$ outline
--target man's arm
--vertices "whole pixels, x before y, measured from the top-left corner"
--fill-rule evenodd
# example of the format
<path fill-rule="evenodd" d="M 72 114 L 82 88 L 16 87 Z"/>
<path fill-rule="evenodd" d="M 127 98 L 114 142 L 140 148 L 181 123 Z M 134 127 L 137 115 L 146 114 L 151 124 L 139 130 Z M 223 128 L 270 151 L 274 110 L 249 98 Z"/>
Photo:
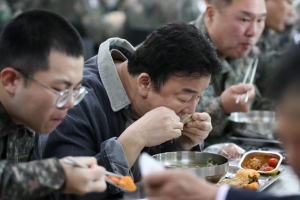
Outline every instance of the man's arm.
<path fill-rule="evenodd" d="M 96 158 L 98 165 L 103 166 L 108 171 L 129 176 L 130 167 L 128 166 L 126 157 L 122 145 L 117 141 L 117 137 L 124 131 L 126 118 L 125 114 L 121 111 L 114 113 L 109 106 L 109 101 L 104 101 L 100 103 L 100 100 L 95 96 L 97 92 L 102 93 L 96 96 L 104 96 L 103 91 L 99 90 L 94 93 L 93 90 L 89 90 L 89 95 L 78 105 L 72 109 L 69 110 L 68 114 L 63 121 L 49 136 L 46 142 L 43 154 L 43 158 L 57 157 L 62 158 L 66 156 L 92 156 Z M 100 200 L 108 197 L 108 195 L 123 192 L 119 189 L 108 185 L 108 190 L 102 193 L 95 193 L 82 196 L 76 195 L 68 195 L 60 194 L 58 199 L 87 199 L 91 200 L 95 199 Z"/>
<path fill-rule="evenodd" d="M 300 198 L 300 196 L 298 195 L 290 196 L 286 196 L 278 197 L 270 195 L 265 193 L 261 193 L 245 190 L 230 188 L 227 195 L 226 200 L 233 200 L 237 199 L 250 200 L 299 200 Z"/>
<path fill-rule="evenodd" d="M 65 174 L 63 169 L 61 165 L 57 159 L 54 158 L 40 161 L 35 161 L 27 163 L 20 163 L 15 165 L 9 164 L 4 160 L 0 162 L 0 183 L 1 187 L 0 194 L 2 200 L 9 199 L 32 199 L 43 196 L 49 193 L 63 189 L 63 186 L 65 182 Z"/>
<path fill-rule="evenodd" d="M 268 194 L 256 192 L 244 189 L 234 189 L 224 185 L 220 187 L 207 182 L 199 178 L 194 174 L 185 170 L 172 169 L 168 170 L 152 173 L 143 178 L 143 182 L 145 187 L 145 193 L 147 197 L 155 199 L 170 199 L 174 200 L 181 199 L 213 200 L 234 200 L 238 199 L 245 200 L 296 200 L 300 199 L 300 196 L 296 196 L 276 197 Z"/>

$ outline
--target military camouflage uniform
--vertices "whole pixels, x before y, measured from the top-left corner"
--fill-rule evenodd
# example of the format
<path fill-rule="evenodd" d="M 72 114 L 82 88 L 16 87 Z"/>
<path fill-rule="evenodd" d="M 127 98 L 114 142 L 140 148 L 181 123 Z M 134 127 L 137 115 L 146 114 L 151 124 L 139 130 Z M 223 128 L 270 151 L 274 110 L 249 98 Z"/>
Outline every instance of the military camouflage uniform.
<path fill-rule="evenodd" d="M 242 82 L 252 58 L 249 55 L 249 57 L 237 59 L 221 59 L 222 65 L 223 67 L 221 75 L 215 78 L 214 82 L 208 88 L 205 92 L 201 100 L 196 107 L 196 111 L 201 112 L 207 112 L 211 116 L 213 129 L 209 136 L 205 141 L 205 146 L 215 143 L 223 142 L 228 140 L 224 134 L 224 130 L 228 122 L 227 118 L 228 116 L 222 108 L 220 96 L 223 91 L 233 85 L 238 84 Z M 194 21 L 190 23 L 194 25 L 209 37 L 207 30 L 205 26 L 203 16 L 200 16 Z M 257 53 L 255 48 L 252 51 L 252 57 L 255 57 Z M 256 95 L 259 100 L 260 96 L 259 91 L 256 91 Z"/>
<path fill-rule="evenodd" d="M 65 177 L 63 169 L 58 160 L 54 158 L 40 161 L 27 162 L 34 145 L 34 139 L 35 133 L 22 125 L 15 125 L 6 111 L 4 107 L 0 103 L 0 154 L 1 158 L 0 163 L 0 183 L 1 187 L 0 192 L 0 200 L 16 200 L 33 199 L 47 194 L 62 189 L 65 181 Z"/>
<path fill-rule="evenodd" d="M 0 33 L 1 33 L 5 26 L 9 21 L 12 17 L 12 12 L 10 7 L 6 0 L 0 0 Z"/>
<path fill-rule="evenodd" d="M 145 40 L 148 35 L 157 28 L 168 22 L 181 21 L 188 22 L 196 18 L 200 13 L 200 11 L 197 5 L 199 0 L 131 0 L 126 10 L 126 28 L 125 37 L 131 44 L 136 45 L 140 43 Z"/>
<path fill-rule="evenodd" d="M 129 26 L 133 26 L 149 28 L 155 29 L 168 22 L 173 22 L 178 20 L 188 22 L 196 18 L 200 14 L 200 10 L 198 9 L 197 4 L 198 0 L 150 0 L 152 1 L 146 0 L 132 0 L 129 4 L 126 13 L 129 25 Z"/>
<path fill-rule="evenodd" d="M 261 52 L 259 56 L 260 61 L 258 65 L 256 76 L 256 84 L 260 91 L 261 91 L 262 95 L 266 95 L 271 76 L 278 62 L 285 47 L 281 46 L 280 45 L 280 40 L 279 34 L 272 31 L 266 28 L 257 44 L 258 47 L 260 48 Z"/>
<path fill-rule="evenodd" d="M 60 15 L 70 22 L 79 32 L 83 38 L 88 38 L 92 39 L 95 43 L 100 44 L 108 38 L 113 37 L 122 37 L 124 33 L 123 32 L 124 27 L 122 25 L 116 26 L 109 21 L 109 15 L 105 13 L 106 7 L 102 5 L 96 0 L 92 1 L 84 0 L 9 0 L 10 4 L 12 8 L 15 12 L 22 12 L 27 11 L 33 9 L 46 9 L 54 12 Z"/>
<path fill-rule="evenodd" d="M 267 28 L 264 31 L 257 45 L 260 48 L 261 52 L 259 57 L 260 61 L 257 72 L 256 81 L 257 85 L 263 96 L 266 95 L 268 86 L 274 70 L 276 67 L 280 59 L 289 47 L 296 44 L 300 42 L 299 26 L 300 24 L 299 19 L 297 22 L 291 25 L 286 27 L 285 31 L 278 33 Z"/>

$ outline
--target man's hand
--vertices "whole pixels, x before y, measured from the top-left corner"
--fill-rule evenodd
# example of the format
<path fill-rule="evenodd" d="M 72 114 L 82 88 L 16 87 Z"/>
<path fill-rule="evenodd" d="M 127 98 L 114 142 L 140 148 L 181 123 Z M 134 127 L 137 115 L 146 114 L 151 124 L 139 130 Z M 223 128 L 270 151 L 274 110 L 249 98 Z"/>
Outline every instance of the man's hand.
<path fill-rule="evenodd" d="M 182 146 L 184 150 L 191 150 L 194 146 L 198 145 L 207 137 L 209 133 L 212 129 L 211 120 L 210 116 L 206 113 L 194 113 L 192 116 L 193 120 L 185 125 L 182 132 L 182 137 L 180 138 L 181 146 Z"/>
<path fill-rule="evenodd" d="M 183 129 L 183 125 L 180 121 L 180 119 L 173 110 L 165 107 L 159 107 L 152 110 L 147 113 L 128 128 L 128 130 L 136 132 L 135 137 L 140 137 L 140 143 L 147 147 L 155 146 L 172 139 L 181 136 L 181 130 Z M 128 131 L 126 130 L 123 134 Z"/>
<path fill-rule="evenodd" d="M 122 144 L 128 163 L 129 167 L 131 167 L 140 153 L 144 147 L 149 147 L 158 145 L 172 139 L 177 138 L 181 136 L 181 130 L 183 129 L 183 125 L 180 121 L 180 119 L 173 110 L 165 107 L 159 107 L 150 111 L 126 129 L 118 139 L 118 141 Z"/>
<path fill-rule="evenodd" d="M 255 95 L 255 90 L 253 85 L 251 84 L 237 84 L 239 85 L 235 85 L 231 86 L 222 93 L 220 98 L 221 98 L 222 107 L 224 111 L 228 114 L 229 114 L 233 112 L 245 112 L 249 111 L 250 107 L 251 100 L 254 99 Z M 247 103 L 244 102 L 245 97 L 248 90 L 249 90 L 249 98 Z M 238 94 L 241 94 L 241 96 L 238 104 L 236 104 L 236 101 Z"/>
<path fill-rule="evenodd" d="M 193 174 L 185 170 L 173 170 L 169 169 L 171 170 L 167 170 L 150 174 L 142 179 L 143 184 L 144 182 L 145 190 L 145 194 L 149 199 L 162 200 L 196 200 L 194 199 L 201 200 L 215 200 L 219 188 L 198 178 Z"/>
<path fill-rule="evenodd" d="M 83 194 L 93 192 L 102 192 L 106 189 L 105 174 L 105 168 L 98 166 L 96 159 L 93 157 L 73 157 L 73 159 L 90 167 L 86 169 L 64 163 L 63 158 L 59 160 L 64 170 L 66 178 L 65 189 L 64 187 L 63 193 L 70 194 Z"/>

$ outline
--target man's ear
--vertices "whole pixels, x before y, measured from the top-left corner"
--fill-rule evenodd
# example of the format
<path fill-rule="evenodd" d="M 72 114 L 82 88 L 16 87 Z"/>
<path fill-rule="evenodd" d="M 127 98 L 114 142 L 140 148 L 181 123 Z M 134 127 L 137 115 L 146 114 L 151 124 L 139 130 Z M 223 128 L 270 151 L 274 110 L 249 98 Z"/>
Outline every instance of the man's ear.
<path fill-rule="evenodd" d="M 144 98 L 146 98 L 147 97 L 149 92 L 151 89 L 151 80 L 148 74 L 146 73 L 141 73 L 138 77 L 137 79 L 138 89 L 139 94 Z"/>
<path fill-rule="evenodd" d="M 15 93 L 18 83 L 20 83 L 21 79 L 21 74 L 14 69 L 10 67 L 6 67 L 8 68 L 5 68 L 1 71 L 0 76 L 2 86 L 6 92 L 7 91 L 9 94 L 13 95 Z"/>
<path fill-rule="evenodd" d="M 205 16 L 204 15 L 206 22 L 211 23 L 213 22 L 214 16 L 217 8 L 213 5 L 212 4 L 208 4 L 206 9 Z"/>

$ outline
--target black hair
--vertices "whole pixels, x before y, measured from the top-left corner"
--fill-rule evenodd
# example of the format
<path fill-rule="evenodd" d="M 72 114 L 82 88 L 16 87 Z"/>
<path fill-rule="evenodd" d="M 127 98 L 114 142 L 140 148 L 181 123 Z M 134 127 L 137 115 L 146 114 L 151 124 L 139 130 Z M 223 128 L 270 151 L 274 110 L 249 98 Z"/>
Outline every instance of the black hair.
<path fill-rule="evenodd" d="M 130 74 L 134 76 L 144 72 L 145 73 L 149 74 L 155 90 L 159 90 L 162 85 L 173 75 L 193 76 L 196 75 L 202 77 L 216 76 L 221 70 L 221 65 L 216 52 L 216 49 L 206 36 L 194 26 L 183 22 L 176 22 L 174 23 L 169 23 L 159 28 L 149 35 L 144 43 L 133 53 L 132 58 L 128 62 L 128 70 Z"/>
<path fill-rule="evenodd" d="M 12 19 L 5 28 L 0 38 L 0 72 L 6 67 L 10 67 L 17 68 L 31 75 L 38 71 L 45 71 L 49 69 L 49 63 L 48 58 L 51 50 L 55 50 L 73 57 L 79 57 L 84 55 L 84 51 L 82 42 L 80 36 L 73 26 L 72 26 L 62 17 L 52 12 L 43 10 L 34 10 L 25 12 Z"/>
<path fill-rule="evenodd" d="M 269 91 L 268 89 L 268 97 L 276 101 L 274 102 L 280 103 L 285 97 L 287 93 L 292 94 L 300 94 L 300 45 L 295 45 L 287 51 L 282 57 L 283 58 L 279 63 L 271 79 Z"/>
<path fill-rule="evenodd" d="M 231 5 L 233 1 L 234 0 L 208 0 L 206 1 L 210 4 L 212 4 L 219 8 L 219 7 Z"/>

